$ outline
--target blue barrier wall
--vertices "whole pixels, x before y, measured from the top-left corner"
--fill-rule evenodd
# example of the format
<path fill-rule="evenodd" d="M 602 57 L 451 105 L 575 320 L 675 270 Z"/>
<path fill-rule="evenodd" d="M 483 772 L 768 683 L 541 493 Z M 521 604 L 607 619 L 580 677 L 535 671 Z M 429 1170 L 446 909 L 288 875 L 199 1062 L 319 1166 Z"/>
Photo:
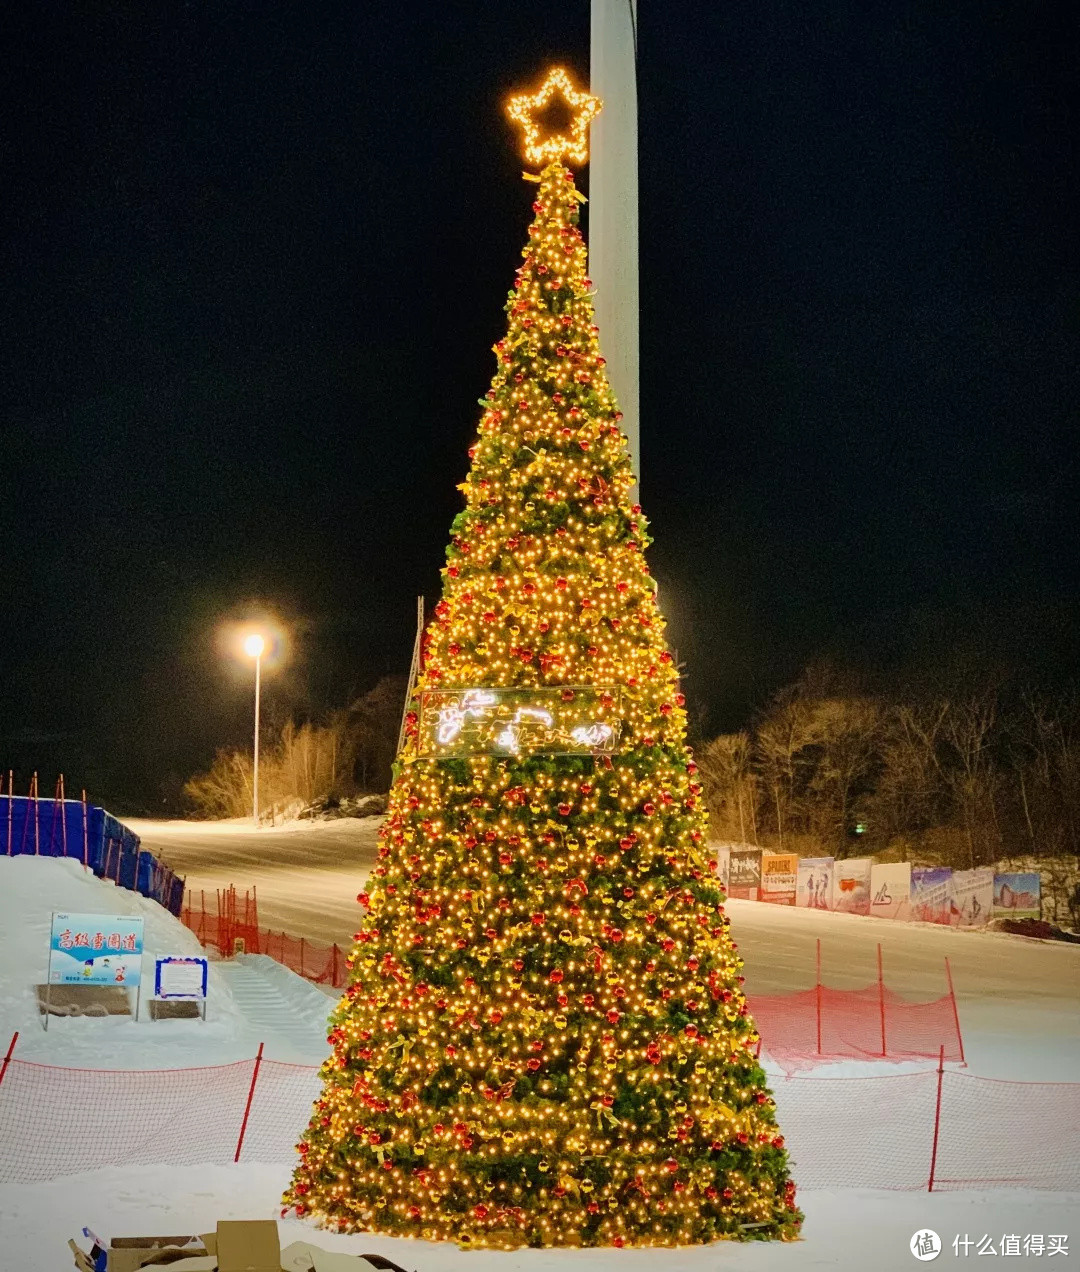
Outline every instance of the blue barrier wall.
<path fill-rule="evenodd" d="M 98 877 L 110 879 L 121 886 L 153 899 L 178 916 L 182 907 L 183 881 L 149 852 L 141 850 L 139 836 L 101 807 L 70 800 L 0 795 L 0 855 L 64 856 L 80 861 Z"/>

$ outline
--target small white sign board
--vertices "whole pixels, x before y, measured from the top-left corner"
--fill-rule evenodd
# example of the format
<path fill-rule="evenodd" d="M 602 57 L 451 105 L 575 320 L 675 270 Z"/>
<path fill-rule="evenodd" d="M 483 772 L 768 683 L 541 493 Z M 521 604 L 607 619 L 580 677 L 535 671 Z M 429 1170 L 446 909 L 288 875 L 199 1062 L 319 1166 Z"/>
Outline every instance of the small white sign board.
<path fill-rule="evenodd" d="M 163 1000 L 184 1000 L 201 1002 L 203 1019 L 205 1020 L 208 977 L 208 959 L 201 957 L 179 956 L 167 956 L 156 959 L 155 974 L 155 998 Z"/>

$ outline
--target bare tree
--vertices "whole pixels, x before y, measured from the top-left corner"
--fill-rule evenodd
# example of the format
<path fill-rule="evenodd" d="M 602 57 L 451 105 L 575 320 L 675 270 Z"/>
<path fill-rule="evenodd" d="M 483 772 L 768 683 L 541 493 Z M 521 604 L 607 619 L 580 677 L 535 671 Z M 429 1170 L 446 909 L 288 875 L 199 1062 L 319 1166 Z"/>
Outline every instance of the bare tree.
<path fill-rule="evenodd" d="M 719 736 L 697 749 L 696 758 L 714 830 L 725 839 L 736 839 L 740 842 L 757 842 L 756 809 L 758 794 L 757 778 L 751 767 L 751 739 L 747 732 Z"/>
<path fill-rule="evenodd" d="M 755 732 L 755 754 L 759 771 L 768 790 L 775 813 L 779 847 L 783 847 L 785 830 L 793 819 L 793 805 L 804 787 L 807 764 L 806 749 L 818 740 L 813 713 L 796 684 L 775 696 Z"/>
<path fill-rule="evenodd" d="M 871 818 L 886 838 L 913 836 L 925 831 L 941 818 L 946 798 L 939 751 L 949 704 L 943 700 L 914 704 L 895 704 L 885 712 L 879 750 L 879 770 L 873 791 L 868 802 Z"/>
<path fill-rule="evenodd" d="M 864 697 L 828 697 L 809 703 L 812 722 L 813 746 L 816 756 L 808 789 L 813 794 L 811 825 L 821 839 L 835 848 L 841 846 L 850 832 L 855 801 L 867 792 L 879 762 L 878 751 L 883 725 L 881 708 L 875 700 Z"/>
<path fill-rule="evenodd" d="M 991 860 L 1002 845 L 995 804 L 995 792 L 999 777 L 993 754 L 994 732 L 998 714 L 998 694 L 995 687 L 950 704 L 943 721 L 943 739 L 947 745 L 950 760 L 941 767 L 944 778 L 961 816 L 968 847 L 968 865 L 973 868 L 977 860 Z M 981 847 L 975 850 L 977 836 Z"/>

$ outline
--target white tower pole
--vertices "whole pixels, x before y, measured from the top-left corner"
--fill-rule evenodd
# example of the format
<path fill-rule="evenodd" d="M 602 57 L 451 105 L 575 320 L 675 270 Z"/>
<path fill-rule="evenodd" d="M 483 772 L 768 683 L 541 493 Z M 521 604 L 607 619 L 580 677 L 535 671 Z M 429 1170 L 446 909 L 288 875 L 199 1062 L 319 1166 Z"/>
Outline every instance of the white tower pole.
<path fill-rule="evenodd" d="M 591 0 L 591 93 L 603 100 L 603 110 L 591 126 L 588 211 L 589 273 L 595 287 L 595 311 L 610 381 L 623 416 L 621 425 L 629 439 L 632 466 L 640 481 L 639 386 L 638 188 L 636 58 L 637 34 L 637 0 Z"/>

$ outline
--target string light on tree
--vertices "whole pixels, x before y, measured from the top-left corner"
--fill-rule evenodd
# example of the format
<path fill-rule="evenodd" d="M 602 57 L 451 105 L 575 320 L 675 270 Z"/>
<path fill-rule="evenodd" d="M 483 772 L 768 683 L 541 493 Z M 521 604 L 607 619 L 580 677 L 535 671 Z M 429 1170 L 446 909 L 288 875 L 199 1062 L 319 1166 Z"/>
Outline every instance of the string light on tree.
<path fill-rule="evenodd" d="M 594 322 L 579 213 L 582 198 L 564 161 L 585 162 L 585 129 L 600 105 L 554 71 L 537 94 L 513 99 L 509 114 L 525 128 L 527 155 L 537 164 L 533 223 L 507 307 L 508 333 L 495 345 L 496 373 L 486 397 L 443 573 L 443 592 L 423 641 L 422 668 L 369 889 L 358 897 L 362 909 L 347 990 L 331 1018 L 330 1054 L 285 1205 L 336 1230 L 377 1232 L 478 1246 L 676 1246 L 723 1239 L 795 1239 L 801 1223 L 772 1099 L 753 1053 L 758 1040 L 743 992 L 740 960 L 705 846 L 706 815 L 685 735 L 684 702 L 644 553 L 650 541 L 641 508 L 628 499 L 634 481 Z M 558 91 L 576 113 L 567 132 L 541 139 L 535 117 Z"/>
<path fill-rule="evenodd" d="M 537 93 L 523 94 L 511 98 L 507 108 L 508 116 L 524 128 L 524 147 L 527 160 L 536 165 L 567 162 L 583 165 L 588 159 L 588 126 L 603 107 L 600 99 L 575 89 L 566 71 L 561 68 L 552 68 Z M 550 107 L 558 96 L 571 112 L 571 122 L 567 131 L 542 138 L 542 123 L 537 117 Z"/>

